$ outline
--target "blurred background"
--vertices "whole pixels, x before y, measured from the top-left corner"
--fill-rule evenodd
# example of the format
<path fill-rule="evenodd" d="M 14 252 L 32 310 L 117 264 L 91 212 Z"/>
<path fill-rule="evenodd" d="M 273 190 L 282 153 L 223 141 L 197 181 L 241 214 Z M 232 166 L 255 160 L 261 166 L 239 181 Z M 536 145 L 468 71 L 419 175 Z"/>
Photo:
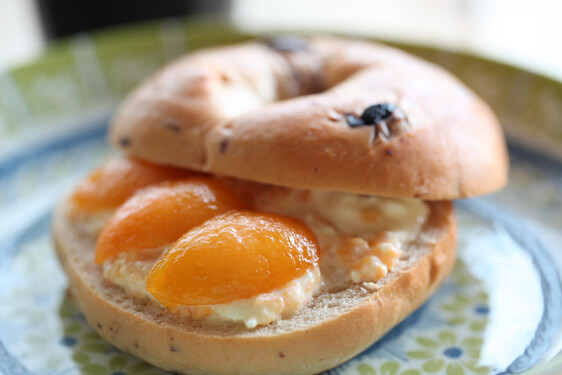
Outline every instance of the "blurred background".
<path fill-rule="evenodd" d="M 171 0 L 123 2 L 103 0 L 93 1 L 51 0 L 0 0 L 0 71 L 27 62 L 40 55 L 47 45 L 58 38 L 94 29 L 165 17 L 177 17 L 196 14 L 212 14 L 224 16 L 241 28 L 255 32 L 278 30 L 319 30 L 364 35 L 394 41 L 401 41 L 471 52 L 541 73 L 562 81 L 562 1 L 558 0 L 309 0 L 209 0 L 205 1 Z"/>

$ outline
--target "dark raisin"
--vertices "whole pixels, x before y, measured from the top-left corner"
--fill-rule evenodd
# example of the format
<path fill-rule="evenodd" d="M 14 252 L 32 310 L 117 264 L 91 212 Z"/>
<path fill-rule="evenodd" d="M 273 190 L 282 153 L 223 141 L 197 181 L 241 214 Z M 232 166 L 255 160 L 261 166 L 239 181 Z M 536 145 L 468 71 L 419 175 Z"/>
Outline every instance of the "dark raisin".
<path fill-rule="evenodd" d="M 163 127 L 175 133 L 180 133 L 181 131 L 181 127 L 177 124 L 173 122 L 171 122 L 167 121 L 169 122 L 164 122 L 162 123 Z"/>
<path fill-rule="evenodd" d="M 131 141 L 130 139 L 126 137 L 122 137 L 119 141 L 119 144 L 124 147 L 127 147 L 131 145 Z"/>
<path fill-rule="evenodd" d="M 366 125 L 361 118 L 354 116 L 356 115 L 351 114 L 347 114 L 345 115 L 347 123 L 350 127 L 353 127 L 362 126 Z"/>
<path fill-rule="evenodd" d="M 393 113 L 395 109 L 395 105 L 388 103 L 381 103 L 370 106 L 364 110 L 363 114 L 361 115 L 361 119 L 365 125 L 373 125 L 381 122 L 389 118 Z"/>
<path fill-rule="evenodd" d="M 265 39 L 264 42 L 267 46 L 277 51 L 282 52 L 292 52 L 305 51 L 309 48 L 306 39 L 297 36 L 291 35 L 286 35 L 284 36 L 276 36 Z"/>
<path fill-rule="evenodd" d="M 353 114 L 347 114 L 346 117 L 347 122 L 350 127 L 365 126 L 376 125 L 389 118 L 390 118 L 395 110 L 395 105 L 388 103 L 380 103 L 367 107 L 359 118 Z"/>
<path fill-rule="evenodd" d="M 225 153 L 228 147 L 229 143 L 229 139 L 224 139 L 220 142 L 219 147 L 220 153 Z"/>

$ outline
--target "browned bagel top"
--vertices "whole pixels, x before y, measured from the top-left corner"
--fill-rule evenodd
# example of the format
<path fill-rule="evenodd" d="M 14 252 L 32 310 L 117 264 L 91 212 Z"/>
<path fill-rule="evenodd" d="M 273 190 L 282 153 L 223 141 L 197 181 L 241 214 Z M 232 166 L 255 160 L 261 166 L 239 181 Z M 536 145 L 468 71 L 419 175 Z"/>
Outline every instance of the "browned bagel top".
<path fill-rule="evenodd" d="M 499 125 L 491 110 L 473 93 L 448 73 L 433 65 L 394 49 L 374 43 L 315 37 L 311 38 L 274 39 L 268 43 L 257 42 L 200 51 L 177 60 L 141 85 L 123 104 L 112 123 L 111 140 L 128 153 L 147 160 L 245 179 L 297 188 L 331 190 L 400 197 L 415 197 L 425 199 L 454 199 L 491 192 L 504 185 L 507 177 L 508 161 L 504 138 Z"/>

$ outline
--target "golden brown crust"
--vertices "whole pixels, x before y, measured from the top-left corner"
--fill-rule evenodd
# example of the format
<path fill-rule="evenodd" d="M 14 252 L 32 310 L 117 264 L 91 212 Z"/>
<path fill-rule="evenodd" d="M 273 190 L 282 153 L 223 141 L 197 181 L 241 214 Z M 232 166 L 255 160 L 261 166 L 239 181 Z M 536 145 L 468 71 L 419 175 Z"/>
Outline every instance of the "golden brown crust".
<path fill-rule="evenodd" d="M 418 307 L 435 291 L 452 268 L 455 259 L 456 225 L 452 204 L 448 202 L 431 203 L 431 214 L 420 236 L 407 250 L 408 257 L 402 260 L 403 266 L 389 275 L 381 289 L 371 292 L 359 284 L 339 292 L 325 292 L 310 303 L 305 309 L 286 321 L 251 330 L 235 325 L 227 325 L 216 328 L 195 321 L 183 320 L 127 297 L 122 290 L 103 280 L 99 266 L 93 265 L 93 251 L 95 238 L 84 234 L 66 214 L 65 205 L 60 206 L 54 217 L 54 238 L 58 256 L 68 276 L 71 295 L 90 323 L 101 336 L 122 350 L 129 352 L 159 367 L 184 373 L 245 374 L 311 374 L 336 366 L 363 350 Z"/>
<path fill-rule="evenodd" d="M 453 77 L 437 67 L 388 47 L 371 43 L 322 38 L 309 38 L 306 51 L 281 53 L 257 43 L 209 50 L 190 55 L 174 63 L 144 84 L 128 98 L 114 120 L 111 135 L 112 141 L 128 153 L 149 160 L 245 179 L 298 188 L 332 190 L 401 197 L 422 197 L 427 200 L 453 199 L 491 192 L 506 184 L 508 162 L 504 139 L 496 118 L 482 101 Z M 366 107 L 383 102 L 393 103 L 398 108 L 395 119 L 387 121 L 386 128 L 376 134 L 373 126 L 350 127 L 345 120 L 348 113 L 359 116 Z M 303 93 L 322 92 L 313 95 L 294 97 Z"/>

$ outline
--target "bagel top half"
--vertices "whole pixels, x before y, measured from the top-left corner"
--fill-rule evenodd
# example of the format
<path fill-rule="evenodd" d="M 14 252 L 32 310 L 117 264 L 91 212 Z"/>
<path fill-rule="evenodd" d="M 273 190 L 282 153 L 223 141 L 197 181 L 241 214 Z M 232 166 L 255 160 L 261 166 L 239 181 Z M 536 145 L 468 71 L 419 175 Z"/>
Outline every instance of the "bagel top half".
<path fill-rule="evenodd" d="M 427 200 L 447 200 L 489 193 L 503 186 L 507 179 L 508 159 L 503 135 L 497 120 L 485 103 L 450 74 L 433 65 L 394 49 L 372 43 L 319 37 L 305 38 L 286 37 L 200 51 L 179 59 L 146 81 L 128 97 L 114 119 L 111 130 L 111 141 L 129 154 L 148 160 L 222 175 L 295 188 L 329 190 L 397 197 L 412 197 Z"/>

